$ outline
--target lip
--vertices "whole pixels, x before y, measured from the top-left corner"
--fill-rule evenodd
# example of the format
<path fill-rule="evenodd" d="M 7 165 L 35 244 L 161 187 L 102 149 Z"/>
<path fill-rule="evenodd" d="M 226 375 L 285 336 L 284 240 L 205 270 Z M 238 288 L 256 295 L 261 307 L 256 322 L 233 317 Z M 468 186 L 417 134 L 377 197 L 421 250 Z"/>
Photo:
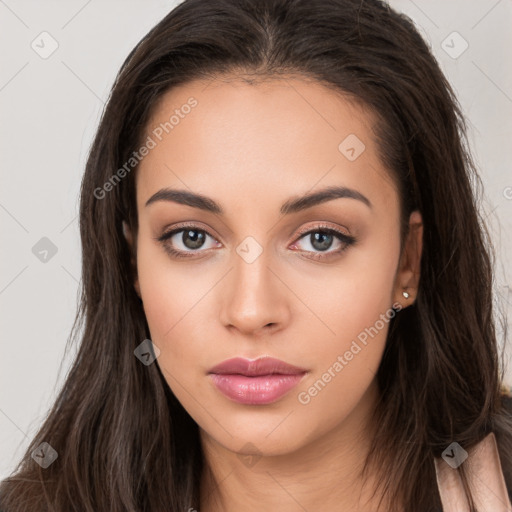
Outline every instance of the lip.
<path fill-rule="evenodd" d="M 236 357 L 224 361 L 209 370 L 209 373 L 218 374 L 238 374 L 250 377 L 275 374 L 286 375 L 295 375 L 307 372 L 307 370 L 284 362 L 284 361 L 270 357 L 263 357 L 253 360 L 240 357 Z"/>
<path fill-rule="evenodd" d="M 209 372 L 209 377 L 220 392 L 233 401 L 248 405 L 261 405 L 273 403 L 281 398 L 300 382 L 309 371 L 270 357 L 264 357 L 253 360 L 237 357 L 222 362 L 214 367 Z"/>

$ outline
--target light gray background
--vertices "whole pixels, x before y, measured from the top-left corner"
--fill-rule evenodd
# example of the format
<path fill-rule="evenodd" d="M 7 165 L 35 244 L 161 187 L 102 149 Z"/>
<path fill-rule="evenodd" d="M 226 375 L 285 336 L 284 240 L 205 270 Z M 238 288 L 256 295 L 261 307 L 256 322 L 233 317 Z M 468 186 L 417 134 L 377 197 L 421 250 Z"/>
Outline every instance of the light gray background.
<path fill-rule="evenodd" d="M 0 133 L 2 184 L 0 191 L 1 250 L 0 286 L 1 332 L 0 387 L 0 478 L 7 476 L 41 423 L 65 376 L 75 350 L 65 356 L 64 351 L 77 306 L 81 258 L 77 218 L 79 186 L 90 144 L 115 75 L 127 54 L 145 33 L 178 3 L 159 0 L 141 1 L 88 0 L 54 1 L 0 0 L 0 36 L 1 40 L 0 97 L 1 120 Z M 481 206 L 493 233 L 498 258 L 496 268 L 496 301 L 504 305 L 508 314 L 509 330 L 512 308 L 512 70 L 512 0 L 414 0 L 391 0 L 389 4 L 412 17 L 429 43 L 456 92 L 471 125 L 470 140 L 484 183 L 485 203 Z M 39 260 L 31 249 L 44 237 L 49 238 L 58 250 L 55 255 L 48 254 L 46 263 Z M 51 50 L 52 38 L 58 45 L 56 52 L 44 59 L 32 48 L 32 44 L 41 52 Z M 507 381 L 512 382 L 510 363 Z M 45 30 L 51 36 L 39 36 Z"/>

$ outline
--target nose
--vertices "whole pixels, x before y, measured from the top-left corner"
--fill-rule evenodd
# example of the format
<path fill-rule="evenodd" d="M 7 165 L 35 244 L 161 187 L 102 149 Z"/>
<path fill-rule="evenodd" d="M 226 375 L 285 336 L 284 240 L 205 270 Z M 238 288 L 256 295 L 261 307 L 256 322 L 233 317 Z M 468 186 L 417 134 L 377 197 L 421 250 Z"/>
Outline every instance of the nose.
<path fill-rule="evenodd" d="M 221 297 L 221 310 L 220 314 L 223 325 L 232 330 L 238 330 L 241 334 L 259 336 L 282 329 L 289 321 L 290 317 L 289 290 L 267 256 L 267 252 L 263 251 L 254 261 L 249 262 L 235 253 L 233 267 L 222 284 Z"/>

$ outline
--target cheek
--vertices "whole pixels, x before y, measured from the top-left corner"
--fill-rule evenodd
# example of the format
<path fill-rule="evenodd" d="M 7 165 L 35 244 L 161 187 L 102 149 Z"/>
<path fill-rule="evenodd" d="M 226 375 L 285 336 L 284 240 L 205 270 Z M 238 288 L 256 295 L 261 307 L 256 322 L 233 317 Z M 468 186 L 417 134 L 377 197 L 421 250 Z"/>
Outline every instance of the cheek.
<path fill-rule="evenodd" d="M 307 294 L 308 302 L 329 329 L 330 333 L 325 329 L 327 341 L 338 342 L 339 349 L 373 325 L 380 319 L 382 314 L 391 313 L 395 272 L 398 255 L 384 244 L 379 248 L 361 249 L 350 255 L 336 273 L 326 277 L 320 274 L 311 278 L 310 287 L 313 292 Z M 377 325 L 382 329 L 380 321 Z"/>
<path fill-rule="evenodd" d="M 363 398 L 375 379 L 385 346 L 389 323 L 396 313 L 387 306 L 387 302 L 371 297 L 365 302 L 361 302 L 356 316 L 346 317 L 341 311 L 333 322 L 337 335 L 334 342 L 324 341 L 322 346 L 317 346 L 317 350 L 310 353 L 311 360 L 315 362 L 315 369 L 296 391 L 294 398 L 300 413 L 311 430 L 318 435 L 335 427 L 349 417 L 359 404 L 364 402 Z"/>
<path fill-rule="evenodd" d="M 314 371 L 298 390 L 298 403 L 309 406 L 320 414 L 328 410 L 337 417 L 344 415 L 357 403 L 376 375 L 385 346 L 390 323 L 397 313 L 391 309 L 395 267 L 398 255 L 383 244 L 381 251 L 363 252 L 352 260 L 354 264 L 347 267 L 347 272 L 325 284 L 327 291 L 322 299 L 319 295 L 316 304 L 311 303 L 311 308 L 320 312 L 321 321 L 329 327 L 330 333 L 326 336 L 314 336 L 318 328 L 317 323 L 305 323 L 306 329 L 302 331 L 304 340 L 310 340 L 305 352 L 310 360 L 316 362 Z"/>
<path fill-rule="evenodd" d="M 194 273 L 183 269 L 185 265 L 171 262 L 164 251 L 142 243 L 138 249 L 138 275 L 144 310 L 150 331 L 151 339 L 160 349 L 159 363 L 164 362 L 166 366 L 175 365 L 178 360 L 182 363 L 187 363 L 194 359 L 194 345 L 189 341 L 197 339 L 198 351 L 204 349 L 208 344 L 204 329 L 196 319 L 206 313 L 202 309 L 206 303 L 206 296 L 216 280 L 206 272 Z"/>

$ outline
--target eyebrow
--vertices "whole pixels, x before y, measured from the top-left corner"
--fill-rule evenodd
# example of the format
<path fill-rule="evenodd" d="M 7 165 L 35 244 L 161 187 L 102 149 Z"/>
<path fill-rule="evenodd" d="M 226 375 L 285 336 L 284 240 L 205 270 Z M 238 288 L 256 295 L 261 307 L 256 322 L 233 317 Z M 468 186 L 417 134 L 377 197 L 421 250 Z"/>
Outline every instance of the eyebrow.
<path fill-rule="evenodd" d="M 361 193 L 353 189 L 342 186 L 331 186 L 315 192 L 305 194 L 299 197 L 294 197 L 286 201 L 280 208 L 280 213 L 284 215 L 296 213 L 331 200 L 342 198 L 348 198 L 360 201 L 367 205 L 370 209 L 373 208 L 371 201 Z M 216 214 L 223 215 L 224 211 L 222 207 L 212 199 L 203 195 L 184 190 L 165 188 L 158 191 L 149 198 L 145 205 L 146 207 L 153 203 L 160 201 L 167 201 L 185 205 Z"/>

